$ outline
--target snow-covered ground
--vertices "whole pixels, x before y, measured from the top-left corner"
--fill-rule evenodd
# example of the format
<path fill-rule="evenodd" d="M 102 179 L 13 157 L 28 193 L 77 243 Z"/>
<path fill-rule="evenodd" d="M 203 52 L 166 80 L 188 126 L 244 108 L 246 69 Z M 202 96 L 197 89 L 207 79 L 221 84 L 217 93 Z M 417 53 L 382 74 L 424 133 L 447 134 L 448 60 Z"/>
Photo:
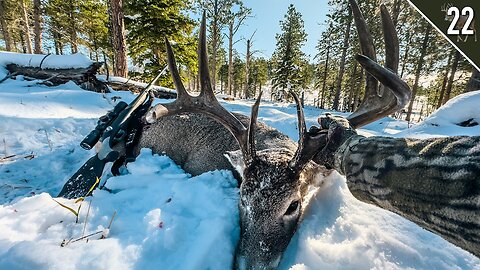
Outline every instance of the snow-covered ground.
<path fill-rule="evenodd" d="M 151 155 L 150 150 L 144 149 L 136 162 L 129 164 L 128 174 L 109 178 L 106 186 L 114 192 L 97 190 L 82 203 L 60 199 L 55 200 L 76 210 L 81 205 L 77 224 L 74 214 L 54 201 L 63 184 L 93 153 L 79 148 L 79 142 L 96 125 L 96 119 L 114 106 L 111 97 L 118 96 L 128 102 L 135 97 L 127 92 L 114 92 L 105 95 L 84 91 L 72 83 L 51 88 L 20 79 L 0 83 L 0 157 L 16 155 L 0 162 L 0 269 L 230 269 L 239 235 L 237 202 L 238 191 L 231 173 L 226 171 L 208 172 L 192 178 L 166 156 Z M 437 236 L 394 214 L 356 200 L 347 189 L 344 177 L 334 173 L 320 190 L 314 194 L 299 229 L 290 243 L 279 269 L 480 269 L 480 260 Z M 423 123 L 408 130 L 405 122 L 386 118 L 364 127 L 360 132 L 367 135 L 378 135 L 424 137 L 461 134 L 480 135 L 480 127 L 465 128 L 454 125 L 459 122 L 480 116 L 480 91 L 456 99 Z M 277 128 L 295 140 L 297 136 L 295 106 L 265 102 L 261 105 L 259 120 Z M 248 114 L 253 101 L 221 102 L 229 110 Z M 315 124 L 317 117 L 324 112 L 308 106 L 305 110 L 308 124 Z M 107 237 L 100 240 L 101 234 L 105 232 L 115 211 L 115 216 Z M 102 232 L 87 239 L 75 241 L 79 236 Z M 62 247 L 63 239 L 71 242 Z M 33 153 L 34 159 L 23 158 Z"/>

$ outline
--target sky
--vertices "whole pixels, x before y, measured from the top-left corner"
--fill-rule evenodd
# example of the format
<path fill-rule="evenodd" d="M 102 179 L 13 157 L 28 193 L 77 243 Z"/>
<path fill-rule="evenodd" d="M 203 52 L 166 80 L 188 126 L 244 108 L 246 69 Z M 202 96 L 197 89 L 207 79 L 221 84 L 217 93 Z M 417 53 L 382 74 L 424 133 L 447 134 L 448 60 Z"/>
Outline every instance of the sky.
<path fill-rule="evenodd" d="M 311 59 L 316 55 L 316 51 L 315 47 L 317 44 L 321 34 L 325 28 L 323 24 L 326 19 L 326 15 L 329 7 L 326 0 L 242 0 L 245 6 L 251 8 L 253 17 L 248 19 L 243 27 L 240 28 L 237 37 L 240 38 L 245 38 L 245 40 L 240 41 L 236 44 L 235 48 L 240 54 L 245 55 L 246 47 L 246 39 L 250 38 L 254 31 L 256 31 L 253 41 L 253 50 L 260 51 L 254 55 L 257 57 L 270 57 L 274 51 L 276 46 L 276 42 L 275 35 L 280 32 L 280 20 L 283 20 L 289 5 L 294 4 L 296 8 L 302 15 L 304 21 L 305 31 L 308 34 L 307 41 L 302 49 Z"/>

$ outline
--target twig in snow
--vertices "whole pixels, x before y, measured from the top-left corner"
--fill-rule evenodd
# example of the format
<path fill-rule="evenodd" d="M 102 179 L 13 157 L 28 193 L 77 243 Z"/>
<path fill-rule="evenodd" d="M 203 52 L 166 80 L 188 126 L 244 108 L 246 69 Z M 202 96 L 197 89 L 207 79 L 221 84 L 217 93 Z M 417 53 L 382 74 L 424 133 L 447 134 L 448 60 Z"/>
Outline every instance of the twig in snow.
<path fill-rule="evenodd" d="M 3 138 L 4 148 L 4 155 L 5 157 L 3 158 L 7 158 L 7 147 L 5 138 Z"/>
<path fill-rule="evenodd" d="M 82 237 L 84 236 L 85 232 L 88 219 L 91 206 L 92 200 L 90 200 L 89 203 L 88 210 L 87 208 L 87 213 L 85 218 L 84 225 L 82 233 Z"/>
<path fill-rule="evenodd" d="M 53 150 L 53 148 L 50 140 L 48 136 L 48 133 L 46 129 L 43 129 L 45 133 L 48 144 L 49 147 L 52 152 Z"/>
<path fill-rule="evenodd" d="M 100 239 L 104 239 L 108 236 L 109 232 L 110 229 L 117 212 L 116 209 L 113 214 L 109 224 L 107 228 L 106 229 L 102 231 L 102 235 Z"/>

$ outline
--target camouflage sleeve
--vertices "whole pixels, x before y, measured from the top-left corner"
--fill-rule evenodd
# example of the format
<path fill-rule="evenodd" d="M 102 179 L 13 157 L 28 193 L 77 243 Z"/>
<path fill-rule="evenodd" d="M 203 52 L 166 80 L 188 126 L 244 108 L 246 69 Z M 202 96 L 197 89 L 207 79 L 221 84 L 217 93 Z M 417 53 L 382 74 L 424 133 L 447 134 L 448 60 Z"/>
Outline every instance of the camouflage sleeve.
<path fill-rule="evenodd" d="M 353 195 L 359 200 L 373 204 L 396 213 L 441 236 L 448 241 L 480 257 L 480 137 L 458 137 L 436 138 L 423 140 L 411 139 L 401 139 L 382 137 L 373 137 L 367 138 L 356 135 L 339 148 L 335 157 L 336 169 L 346 176 L 348 186 Z"/>

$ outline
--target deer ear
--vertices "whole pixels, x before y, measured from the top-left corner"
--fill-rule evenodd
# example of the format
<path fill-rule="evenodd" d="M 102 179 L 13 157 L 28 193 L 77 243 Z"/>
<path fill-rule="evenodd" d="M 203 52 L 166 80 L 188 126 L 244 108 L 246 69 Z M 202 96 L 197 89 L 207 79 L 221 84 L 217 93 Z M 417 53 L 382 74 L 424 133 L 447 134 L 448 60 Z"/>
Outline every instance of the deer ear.
<path fill-rule="evenodd" d="M 238 151 L 227 151 L 224 155 L 232 166 L 238 172 L 241 177 L 243 177 L 243 173 L 245 168 L 245 164 L 241 150 L 236 150 Z"/>

